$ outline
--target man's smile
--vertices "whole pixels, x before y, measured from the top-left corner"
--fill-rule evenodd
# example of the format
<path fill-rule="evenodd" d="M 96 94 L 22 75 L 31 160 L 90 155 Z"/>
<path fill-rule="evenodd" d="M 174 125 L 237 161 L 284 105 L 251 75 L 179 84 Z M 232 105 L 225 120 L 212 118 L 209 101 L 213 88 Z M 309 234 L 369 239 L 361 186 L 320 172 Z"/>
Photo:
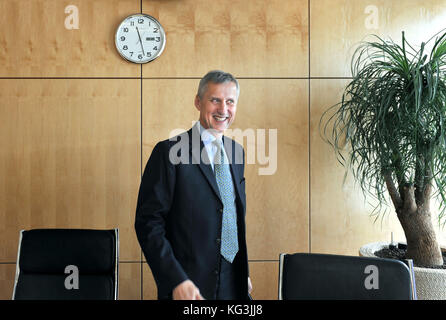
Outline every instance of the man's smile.
<path fill-rule="evenodd" d="M 228 118 L 229 120 L 229 116 L 215 115 L 213 115 L 213 118 L 218 122 L 223 122 L 227 120 Z"/>

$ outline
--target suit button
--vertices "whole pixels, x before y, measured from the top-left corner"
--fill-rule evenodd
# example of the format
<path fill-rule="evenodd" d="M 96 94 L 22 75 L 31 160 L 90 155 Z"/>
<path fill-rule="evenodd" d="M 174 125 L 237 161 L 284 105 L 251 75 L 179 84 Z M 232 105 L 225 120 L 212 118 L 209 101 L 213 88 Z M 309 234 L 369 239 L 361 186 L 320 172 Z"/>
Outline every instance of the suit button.
<path fill-rule="evenodd" d="M 217 210 L 219 213 L 223 213 L 223 208 L 221 208 Z"/>
<path fill-rule="evenodd" d="M 218 270 L 214 270 L 214 274 L 217 275 L 219 274 L 219 271 Z"/>
<path fill-rule="evenodd" d="M 217 242 L 215 243 L 220 244 L 221 242 L 221 240 L 222 239 L 218 238 L 214 240 Z"/>

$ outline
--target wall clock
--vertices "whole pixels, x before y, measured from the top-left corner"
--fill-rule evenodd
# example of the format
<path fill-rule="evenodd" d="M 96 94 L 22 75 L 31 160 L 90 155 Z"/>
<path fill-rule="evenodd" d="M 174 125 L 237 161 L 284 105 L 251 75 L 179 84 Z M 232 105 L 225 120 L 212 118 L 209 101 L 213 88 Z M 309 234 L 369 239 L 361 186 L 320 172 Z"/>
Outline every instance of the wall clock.
<path fill-rule="evenodd" d="M 133 14 L 124 19 L 120 24 L 116 31 L 115 38 L 115 44 L 118 51 L 123 58 L 131 62 L 140 64 L 147 63 L 155 59 L 161 55 L 164 49 L 166 41 L 165 31 L 159 21 L 147 14 Z"/>

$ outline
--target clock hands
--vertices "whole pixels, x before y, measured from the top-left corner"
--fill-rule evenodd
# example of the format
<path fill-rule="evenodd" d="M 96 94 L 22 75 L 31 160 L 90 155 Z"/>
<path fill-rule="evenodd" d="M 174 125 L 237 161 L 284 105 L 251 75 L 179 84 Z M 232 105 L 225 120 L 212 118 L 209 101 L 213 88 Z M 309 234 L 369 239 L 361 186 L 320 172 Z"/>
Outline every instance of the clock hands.
<path fill-rule="evenodd" d="M 138 27 L 136 25 L 136 28 L 138 35 L 142 50 L 143 55 L 144 55 L 144 51 L 145 53 L 143 46 L 141 38 Z"/>

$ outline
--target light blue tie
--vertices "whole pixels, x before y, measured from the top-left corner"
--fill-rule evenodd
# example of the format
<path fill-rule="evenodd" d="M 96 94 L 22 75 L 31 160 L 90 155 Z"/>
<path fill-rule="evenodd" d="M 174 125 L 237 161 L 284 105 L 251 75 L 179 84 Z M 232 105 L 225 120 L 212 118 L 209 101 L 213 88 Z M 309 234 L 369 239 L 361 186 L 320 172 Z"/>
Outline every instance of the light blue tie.
<path fill-rule="evenodd" d="M 214 143 L 217 147 L 217 151 L 214 158 L 214 171 L 217 183 L 219 188 L 221 199 L 223 203 L 222 230 L 221 237 L 221 254 L 228 262 L 232 263 L 239 249 L 238 245 L 237 230 L 237 219 L 236 208 L 234 200 L 234 187 L 230 171 L 230 168 L 224 156 L 224 151 L 221 142 L 215 139 Z"/>

